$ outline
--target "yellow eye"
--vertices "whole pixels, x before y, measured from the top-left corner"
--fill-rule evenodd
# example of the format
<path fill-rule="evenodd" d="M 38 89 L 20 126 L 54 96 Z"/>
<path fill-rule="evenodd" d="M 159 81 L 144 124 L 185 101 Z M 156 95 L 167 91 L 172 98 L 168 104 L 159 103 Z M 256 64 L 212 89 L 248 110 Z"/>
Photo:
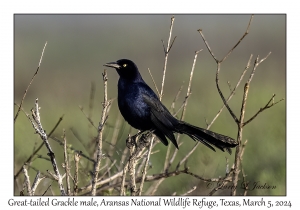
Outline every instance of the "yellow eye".
<path fill-rule="evenodd" d="M 127 65 L 128 64 L 123 64 L 123 67 L 126 67 Z"/>

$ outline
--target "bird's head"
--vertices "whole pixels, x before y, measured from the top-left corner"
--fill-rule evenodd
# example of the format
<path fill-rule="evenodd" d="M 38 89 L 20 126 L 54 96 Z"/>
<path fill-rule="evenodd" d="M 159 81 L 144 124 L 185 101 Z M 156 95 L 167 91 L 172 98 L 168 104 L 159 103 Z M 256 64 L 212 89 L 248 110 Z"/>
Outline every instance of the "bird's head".
<path fill-rule="evenodd" d="M 128 59 L 121 59 L 115 62 L 110 62 L 103 65 L 109 67 L 116 69 L 120 77 L 121 78 L 131 80 L 133 81 L 142 79 L 141 78 L 141 76 L 137 67 L 134 62 Z"/>

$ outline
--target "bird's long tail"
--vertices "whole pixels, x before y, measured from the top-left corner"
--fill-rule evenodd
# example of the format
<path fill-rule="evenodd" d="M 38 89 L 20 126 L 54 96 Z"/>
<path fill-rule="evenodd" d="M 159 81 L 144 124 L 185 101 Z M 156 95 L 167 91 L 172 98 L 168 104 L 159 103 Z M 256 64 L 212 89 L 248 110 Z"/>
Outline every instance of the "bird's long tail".
<path fill-rule="evenodd" d="M 202 143 L 206 146 L 215 151 L 215 148 L 213 146 L 223 151 L 227 151 L 230 155 L 231 153 L 231 148 L 235 147 L 239 144 L 235 140 L 227 136 L 222 135 L 205 129 L 194 126 L 182 121 L 180 121 L 176 127 L 176 132 L 182 133 L 187 135 L 191 137 L 194 140 L 200 141 Z"/>

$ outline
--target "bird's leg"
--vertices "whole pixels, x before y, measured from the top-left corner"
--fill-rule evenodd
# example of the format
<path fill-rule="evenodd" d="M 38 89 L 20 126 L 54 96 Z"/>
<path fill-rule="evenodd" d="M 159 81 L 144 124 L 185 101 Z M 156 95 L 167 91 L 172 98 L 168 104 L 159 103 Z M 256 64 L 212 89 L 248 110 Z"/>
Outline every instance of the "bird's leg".
<path fill-rule="evenodd" d="M 142 144 L 146 144 L 149 143 L 148 138 L 154 131 L 155 130 L 151 130 L 150 132 L 143 133 L 146 131 L 138 131 L 138 133 L 132 136 L 129 135 L 127 139 L 126 140 L 126 146 L 129 148 L 133 146 L 137 147 L 137 140 L 140 135 L 140 137 L 138 141 L 139 142 Z"/>
<path fill-rule="evenodd" d="M 131 137 L 129 133 L 127 140 L 126 138 L 126 145 L 128 149 L 131 149 L 137 146 L 135 138 L 136 138 L 136 135 L 132 136 Z"/>
<path fill-rule="evenodd" d="M 145 131 L 138 131 L 138 133 L 130 137 L 130 134 L 126 140 L 126 144 L 129 149 L 131 147 L 129 146 L 133 146 L 137 147 L 137 139 L 139 136 L 140 135 Z M 130 143 L 131 145 L 127 145 Z"/>
<path fill-rule="evenodd" d="M 149 138 L 152 134 L 154 131 L 155 130 L 151 130 L 151 131 L 144 133 L 143 133 L 139 139 L 138 146 L 139 147 L 143 148 L 148 146 L 150 142 L 150 138 Z"/>
<path fill-rule="evenodd" d="M 142 131 L 137 131 L 139 132 L 131 137 L 131 138 L 135 140 L 136 139 L 137 139 L 138 136 L 144 132 Z M 135 141 L 135 142 L 136 142 L 137 141 Z"/>

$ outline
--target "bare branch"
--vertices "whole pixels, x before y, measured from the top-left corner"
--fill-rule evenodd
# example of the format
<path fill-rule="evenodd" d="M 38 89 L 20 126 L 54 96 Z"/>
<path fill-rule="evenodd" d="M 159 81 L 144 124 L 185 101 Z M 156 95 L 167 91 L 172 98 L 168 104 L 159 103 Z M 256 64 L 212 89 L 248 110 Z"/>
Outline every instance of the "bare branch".
<path fill-rule="evenodd" d="M 152 75 L 150 68 L 148 68 L 148 70 L 154 85 L 158 95 L 160 95 L 158 88 Z"/>
<path fill-rule="evenodd" d="M 147 156 L 145 166 L 142 174 L 142 178 L 139 191 L 139 196 L 141 196 L 142 191 L 145 178 L 147 172 L 147 168 L 150 157 L 151 152 L 153 143 L 155 136 L 152 136 L 151 138 L 149 147 Z"/>
<path fill-rule="evenodd" d="M 99 179 L 99 180 L 103 179 L 103 178 L 111 169 L 114 165 L 115 165 L 116 161 L 115 159 L 112 164 L 108 167 L 105 173 L 103 173 L 103 174 Z"/>
<path fill-rule="evenodd" d="M 253 69 L 249 78 L 247 82 L 249 85 L 251 82 L 257 67 L 264 61 L 268 58 L 271 53 L 270 51 L 263 59 L 259 60 L 259 56 L 257 56 L 256 60 L 255 60 Z"/>
<path fill-rule="evenodd" d="M 92 115 L 92 113 L 94 106 L 95 90 L 95 82 L 91 82 L 91 87 L 89 101 L 89 111 L 88 118 L 91 119 Z"/>
<path fill-rule="evenodd" d="M 31 162 L 33 157 L 38 153 L 43 146 L 44 144 L 44 140 L 38 147 L 29 157 L 24 163 L 25 164 L 26 164 Z M 52 137 L 51 136 L 58 126 L 63 119 L 63 115 L 64 116 L 63 114 L 59 119 L 55 126 L 54 127 L 50 132 L 48 135 L 48 137 Z M 14 180 L 16 180 L 18 176 L 19 176 L 22 171 L 22 167 L 21 167 L 16 174 L 15 176 L 14 174 Z M 26 112 L 24 111 L 22 107 L 21 108 L 21 109 L 25 114 L 27 116 Z M 18 104 L 14 103 L 16 106 L 21 107 Z"/>
<path fill-rule="evenodd" d="M 79 107 L 82 112 L 88 120 L 92 126 L 96 129 L 97 129 L 97 128 L 92 120 L 84 111 L 83 107 L 79 105 Z"/>
<path fill-rule="evenodd" d="M 264 107 L 259 109 L 256 114 L 253 115 L 250 119 L 243 123 L 243 126 L 247 125 L 249 123 L 259 115 L 257 114 L 259 114 L 265 110 L 272 107 L 273 106 L 281 101 L 285 100 L 283 98 L 276 102 L 274 102 L 275 94 L 273 94 L 271 98 L 268 102 Z"/>
<path fill-rule="evenodd" d="M 79 162 L 81 156 L 79 152 L 78 154 L 77 151 L 74 155 L 75 168 L 74 177 L 74 188 L 73 186 L 74 192 L 74 196 L 76 196 L 78 192 L 78 178 Z"/>
<path fill-rule="evenodd" d="M 250 65 L 253 55 L 251 54 L 249 59 L 247 65 L 241 75 L 236 85 L 232 91 L 231 92 L 229 96 L 226 101 L 228 103 L 231 99 L 235 93 L 237 88 L 239 85 L 248 69 L 249 69 Z M 223 110 L 225 106 L 224 102 L 221 108 L 215 116 L 211 122 L 207 127 L 208 130 L 215 121 Z"/>
<path fill-rule="evenodd" d="M 50 184 L 42 195 L 43 197 L 51 187 L 53 185 Z M 53 195 L 53 194 L 52 193 L 52 195 Z"/>
<path fill-rule="evenodd" d="M 165 48 L 164 43 L 163 41 L 162 41 L 165 54 L 165 58 L 163 74 L 162 83 L 161 91 L 159 95 L 159 99 L 161 100 L 163 95 L 164 83 L 165 79 L 166 71 L 168 56 L 169 53 L 175 41 L 176 37 L 176 35 L 174 38 L 171 44 L 170 44 L 172 33 L 173 26 L 175 18 L 174 19 L 174 15 L 171 19 L 170 31 L 169 36 L 167 49 Z M 152 137 L 150 143 L 150 145 L 148 155 L 146 161 L 144 170 L 142 175 L 142 179 L 139 192 L 139 195 L 141 195 L 142 191 L 142 186 L 143 188 L 144 181 L 146 174 L 147 171 L 146 170 L 149 160 L 153 143 L 154 137 Z"/>
<path fill-rule="evenodd" d="M 174 117 L 175 115 L 175 104 L 177 101 L 182 90 L 183 86 L 182 84 L 178 91 L 172 103 L 170 108 L 171 108 L 173 115 Z"/>
<path fill-rule="evenodd" d="M 186 102 L 185 100 L 184 105 L 182 113 L 180 120 L 183 120 L 185 115 L 186 108 L 188 100 L 187 99 L 188 97 L 191 93 L 191 86 L 195 65 L 197 58 L 199 52 L 203 50 L 202 49 L 198 51 L 195 51 L 195 55 L 192 68 L 190 75 L 189 83 L 186 97 Z M 187 155 L 178 163 L 177 168 L 178 169 L 182 163 L 184 163 L 187 159 L 192 153 L 188 154 L 190 155 Z"/>
<path fill-rule="evenodd" d="M 221 63 L 218 63 L 217 65 L 216 80 L 215 78 L 217 88 L 220 96 L 224 104 L 234 120 L 238 125 L 239 123 L 239 121 L 236 116 L 231 109 L 228 104 L 219 86 L 219 77 L 220 67 Z"/>
<path fill-rule="evenodd" d="M 70 186 L 70 170 L 68 157 L 67 146 L 67 142 L 65 132 L 65 130 L 63 130 L 63 134 L 64 146 L 64 160 L 65 168 L 66 178 L 67 194 L 69 196 L 71 195 Z"/>
<path fill-rule="evenodd" d="M 106 178 L 105 180 L 101 180 L 97 182 L 97 186 L 101 186 L 106 184 L 122 176 L 123 172 L 122 170 L 121 172 L 119 172 L 110 177 Z M 83 194 L 88 193 L 90 192 L 92 188 L 92 184 L 89 185 L 84 187 L 83 187 L 79 189 L 78 188 L 78 193 Z"/>
<path fill-rule="evenodd" d="M 92 186 L 91 195 L 94 196 L 96 195 L 96 188 L 98 176 L 99 171 L 102 157 L 103 156 L 102 149 L 102 142 L 104 126 L 108 116 L 107 117 L 107 113 L 110 103 L 110 101 L 108 101 L 107 94 L 107 80 L 108 80 L 106 71 L 105 69 L 103 75 L 102 73 L 104 85 L 104 98 L 102 114 L 99 124 L 98 131 L 97 142 L 97 146 L 96 151 L 97 149 L 97 154 L 95 162 L 94 167 L 92 182 Z"/>
<path fill-rule="evenodd" d="M 202 29 L 198 29 L 197 31 L 199 32 L 208 50 L 211 55 L 217 63 L 219 62 L 217 58 L 216 58 L 209 45 L 205 38 L 203 32 L 202 34 Z"/>
<path fill-rule="evenodd" d="M 125 183 L 126 175 L 128 168 L 128 162 L 127 162 L 123 169 L 124 170 L 120 172 L 122 172 L 122 178 L 120 190 L 120 196 L 126 195 L 125 194 Z"/>
<path fill-rule="evenodd" d="M 148 194 L 151 196 L 153 196 L 162 182 L 164 181 L 164 178 L 163 178 L 159 180 L 153 185 L 151 186 L 153 186 L 152 189 L 151 193 Z"/>
<path fill-rule="evenodd" d="M 40 115 L 39 110 L 40 108 L 38 104 L 38 99 L 36 99 L 35 106 L 35 108 L 31 110 L 33 119 L 26 113 L 25 113 L 32 125 L 36 132 L 37 133 L 38 133 L 45 144 L 49 152 L 48 155 L 50 157 L 53 168 L 55 172 L 61 193 L 61 195 L 65 195 L 65 192 L 62 181 L 63 177 L 60 175 L 56 161 L 55 157 L 48 140 L 48 137 L 43 128 L 40 119 Z"/>
<path fill-rule="evenodd" d="M 83 151 L 78 150 L 71 146 L 70 145 L 69 149 L 75 152 L 80 154 L 81 156 L 85 158 L 91 162 L 95 163 L 95 160 L 94 160 L 87 155 L 82 152 Z M 58 143 L 62 146 L 64 146 L 63 142 L 57 138 L 55 137 L 51 137 L 51 139 L 52 139 Z"/>
<path fill-rule="evenodd" d="M 237 184 L 238 180 L 238 176 L 240 171 L 239 168 L 241 160 L 240 158 L 241 154 L 242 133 L 243 129 L 243 125 L 245 110 L 248 92 L 249 90 L 249 83 L 246 83 L 244 87 L 244 93 L 242 101 L 241 111 L 240 116 L 238 127 L 238 133 L 237 140 L 239 145 L 236 147 L 235 160 L 233 174 L 233 186 L 231 190 L 231 195 L 236 195 Z"/>
<path fill-rule="evenodd" d="M 216 81 L 216 85 L 219 93 L 222 99 L 224 104 L 237 124 L 239 124 L 239 122 L 236 116 L 231 109 L 228 104 L 224 97 L 222 92 L 219 86 L 219 75 L 220 67 L 221 63 L 227 59 L 231 53 L 239 44 L 249 32 L 249 30 L 253 17 L 253 15 L 252 15 L 249 22 L 248 26 L 245 33 L 244 34 L 234 47 L 231 49 L 223 59 L 219 61 L 214 55 L 205 38 L 203 34 L 201 29 L 198 30 L 210 53 L 212 57 L 213 57 L 217 64 Z"/>
<path fill-rule="evenodd" d="M 136 181 L 135 170 L 137 154 L 137 148 L 136 150 L 137 145 L 135 145 L 136 143 L 137 136 L 128 139 L 129 141 L 133 141 L 126 145 L 130 145 L 129 149 L 130 153 L 130 155 L 128 163 L 128 168 L 130 180 L 130 187 L 131 195 L 134 196 L 135 196 L 137 192 L 136 185 Z"/>
<path fill-rule="evenodd" d="M 118 153 L 116 154 L 120 155 L 118 149 L 116 148 L 116 144 L 118 140 L 118 136 L 119 134 L 122 121 L 122 118 L 120 112 L 118 112 L 117 118 L 115 124 L 113 133 L 110 144 L 108 153 L 108 157 L 112 157 L 114 153 Z M 110 158 L 108 158 L 106 162 L 107 165 L 109 160 L 110 162 Z M 120 149 L 120 153 L 122 152 Z M 106 142 L 105 140 L 104 142 Z"/>
<path fill-rule="evenodd" d="M 46 42 L 42 51 L 42 52 L 39 63 L 37 69 L 32 78 L 29 84 L 26 89 L 20 104 L 14 119 L 14 124 L 18 116 L 22 106 L 27 93 L 29 89 L 29 88 L 38 72 L 39 71 L 43 56 L 45 48 L 46 48 L 47 42 Z"/>
<path fill-rule="evenodd" d="M 174 15 L 171 19 L 170 31 L 169 36 L 167 50 L 165 47 L 163 42 L 163 44 L 165 55 L 165 59 L 163 73 L 162 84 L 161 91 L 159 95 L 159 99 L 161 100 L 162 98 L 164 86 L 166 71 L 168 56 L 171 49 L 171 47 L 172 47 L 176 37 L 174 39 L 171 45 L 170 44 L 170 43 L 172 32 L 174 21 L 175 20 Z"/>
<path fill-rule="evenodd" d="M 25 178 L 25 182 L 24 180 L 27 191 L 28 195 L 32 196 L 33 195 L 32 192 L 31 188 L 30 179 L 28 175 L 27 169 L 26 168 L 24 164 L 23 167 L 23 171 Z"/>
<path fill-rule="evenodd" d="M 202 49 L 198 51 L 195 51 L 195 55 L 193 63 L 192 68 L 190 75 L 188 87 L 186 96 L 182 106 L 183 109 L 182 114 L 180 118 L 180 120 L 183 120 L 184 118 L 187 105 L 188 99 L 191 94 L 191 87 L 194 70 L 198 54 Z M 175 150 L 170 160 L 169 159 L 169 163 L 167 162 L 168 160 L 170 150 L 170 146 L 168 146 L 168 149 L 165 161 L 164 168 L 165 173 L 167 173 L 178 152 L 178 150 Z M 157 189 L 159 185 L 163 182 L 164 179 L 158 182 L 157 182 L 151 193 L 153 195 Z M 176 140 L 178 143 L 179 137 L 180 135 L 178 134 L 177 133 Z M 179 143 L 179 145 L 180 147 L 182 143 Z M 178 170 L 179 166 L 175 169 Z M 178 97 L 178 93 L 177 95 L 176 97 Z M 173 100 L 175 101 L 176 98 Z"/>
<path fill-rule="evenodd" d="M 249 32 L 250 26 L 253 19 L 254 15 L 251 15 L 251 17 L 248 24 L 246 31 L 244 34 L 236 44 L 226 55 L 221 61 L 218 61 L 221 63 L 227 59 L 232 52 L 240 43 L 246 36 Z"/>
<path fill-rule="evenodd" d="M 186 192 L 187 193 L 182 194 L 182 196 L 185 196 L 191 193 L 197 189 L 197 187 L 195 185 L 193 188 Z"/>
<path fill-rule="evenodd" d="M 34 181 L 31 188 L 32 194 L 33 195 L 34 195 L 37 187 L 40 182 L 45 178 L 46 178 L 46 176 L 40 177 L 40 173 L 41 174 L 39 170 L 37 173 Z"/>
<path fill-rule="evenodd" d="M 186 99 L 184 103 L 183 112 L 182 110 L 181 120 L 183 120 L 185 115 L 187 105 L 188 101 L 187 99 L 191 93 L 191 87 L 193 75 L 196 62 L 198 54 L 198 53 L 202 51 L 202 49 L 198 51 L 195 51 L 195 55 L 193 63 L 192 68 L 190 75 L 188 87 L 186 97 Z"/>

